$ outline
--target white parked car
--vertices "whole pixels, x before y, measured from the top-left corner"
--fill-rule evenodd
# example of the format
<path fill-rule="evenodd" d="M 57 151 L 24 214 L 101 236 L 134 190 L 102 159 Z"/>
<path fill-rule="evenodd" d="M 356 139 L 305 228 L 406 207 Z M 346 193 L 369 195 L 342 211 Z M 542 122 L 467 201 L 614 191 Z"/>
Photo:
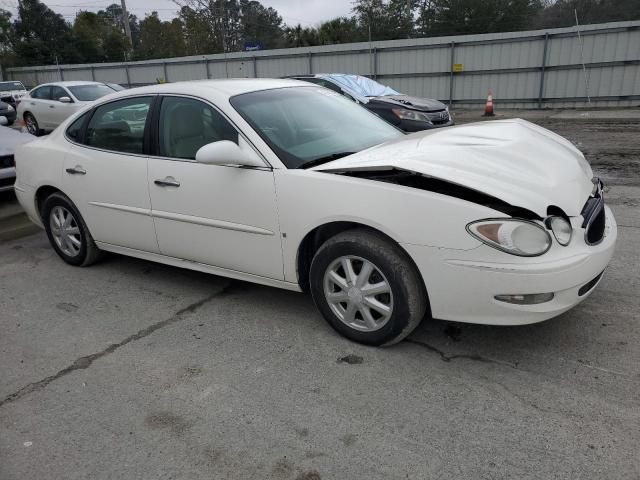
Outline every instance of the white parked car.
<path fill-rule="evenodd" d="M 17 104 L 23 96 L 27 95 L 27 91 L 23 84 L 19 81 L 0 81 L 0 100 L 10 105 L 15 108 Z"/>
<path fill-rule="evenodd" d="M 604 204 L 602 186 L 581 153 L 568 140 L 523 120 L 502 120 L 435 130 L 407 135 L 335 92 L 295 80 L 246 79 L 176 83 L 150 86 L 110 95 L 68 120 L 50 136 L 25 145 L 17 150 L 17 197 L 34 222 L 44 227 L 54 250 L 68 264 L 87 266 L 107 251 L 296 291 L 309 290 L 321 313 L 335 329 L 355 341 L 377 345 L 394 344 L 410 333 L 425 316 L 471 323 L 510 325 L 538 322 L 557 315 L 578 304 L 593 290 L 612 256 L 618 230 L 611 211 Z"/>
<path fill-rule="evenodd" d="M 97 82 L 79 81 L 66 81 L 43 84 L 31 90 L 18 104 L 17 111 L 18 118 L 24 120 L 27 130 L 33 135 L 39 135 L 43 132 L 53 130 L 70 116 L 97 99 L 114 92 L 118 90 L 109 84 Z"/>

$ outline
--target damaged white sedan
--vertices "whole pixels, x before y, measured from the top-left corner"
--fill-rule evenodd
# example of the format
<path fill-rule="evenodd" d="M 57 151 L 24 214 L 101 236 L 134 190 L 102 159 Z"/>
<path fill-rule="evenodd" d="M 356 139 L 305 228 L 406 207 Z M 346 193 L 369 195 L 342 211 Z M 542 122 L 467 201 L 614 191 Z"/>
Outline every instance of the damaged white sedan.
<path fill-rule="evenodd" d="M 424 317 L 486 324 L 509 325 L 533 323 L 556 316 L 584 300 L 597 285 L 613 253 L 617 232 L 614 216 L 604 203 L 602 186 L 581 154 L 571 143 L 549 131 L 522 120 L 495 121 L 406 135 L 371 113 L 330 90 L 291 80 L 248 79 L 175 83 L 128 90 L 102 98 L 64 123 L 49 136 L 22 146 L 16 154 L 18 198 L 33 221 L 45 228 L 54 251 L 70 265 L 89 265 L 107 251 L 277 287 L 310 292 L 320 312 L 337 331 L 357 342 L 388 346 L 407 336 Z"/>

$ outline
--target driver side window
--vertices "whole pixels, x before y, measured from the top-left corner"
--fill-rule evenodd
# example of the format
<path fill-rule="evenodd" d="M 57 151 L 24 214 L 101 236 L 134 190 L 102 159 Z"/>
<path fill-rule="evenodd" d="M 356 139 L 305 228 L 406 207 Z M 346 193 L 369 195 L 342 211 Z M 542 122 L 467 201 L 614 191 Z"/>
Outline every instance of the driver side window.
<path fill-rule="evenodd" d="M 60 98 L 65 97 L 69 97 L 68 93 L 62 88 L 58 86 L 52 86 L 51 89 L 51 99 L 54 100 L 59 101 Z"/>
<path fill-rule="evenodd" d="M 195 160 L 196 152 L 204 145 L 218 141 L 228 140 L 238 144 L 238 134 L 234 127 L 229 123 L 223 115 L 203 102 L 194 99 L 181 97 L 165 97 L 162 101 L 159 122 L 159 155 L 164 157 Z"/>

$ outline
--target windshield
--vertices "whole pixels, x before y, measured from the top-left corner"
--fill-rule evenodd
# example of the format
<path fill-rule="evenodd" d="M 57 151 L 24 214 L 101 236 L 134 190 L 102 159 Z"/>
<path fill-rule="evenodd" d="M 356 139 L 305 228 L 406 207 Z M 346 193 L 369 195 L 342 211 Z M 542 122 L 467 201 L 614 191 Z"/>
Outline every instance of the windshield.
<path fill-rule="evenodd" d="M 372 97 L 392 95 L 399 95 L 400 93 L 387 86 L 381 84 L 369 78 L 358 75 L 336 74 L 330 74 L 325 76 L 326 78 L 343 87 L 361 96 L 368 97 Z"/>
<path fill-rule="evenodd" d="M 400 131 L 364 108 L 338 94 L 327 89 L 310 86 L 275 89 L 242 94 L 231 98 L 232 105 L 274 151 L 288 168 L 299 168 L 309 165 L 323 163 L 348 154 L 357 152 L 403 135 Z"/>
<path fill-rule="evenodd" d="M 77 100 L 82 101 L 92 101 L 104 96 L 108 94 L 114 93 L 114 89 L 111 88 L 106 85 L 102 84 L 90 84 L 88 85 L 81 85 L 68 87 Z"/>
<path fill-rule="evenodd" d="M 10 82 L 0 82 L 0 91 L 25 90 L 24 86 L 21 82 L 17 81 L 12 81 Z"/>
<path fill-rule="evenodd" d="M 112 83 L 107 83 L 106 85 L 116 91 L 122 91 L 126 89 L 122 86 L 118 84 Z"/>

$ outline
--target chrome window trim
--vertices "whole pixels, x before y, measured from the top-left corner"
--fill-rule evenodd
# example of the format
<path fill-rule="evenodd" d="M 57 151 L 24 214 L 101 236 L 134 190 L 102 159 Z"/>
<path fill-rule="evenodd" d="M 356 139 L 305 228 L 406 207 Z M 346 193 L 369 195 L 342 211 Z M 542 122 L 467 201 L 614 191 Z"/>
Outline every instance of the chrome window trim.
<path fill-rule="evenodd" d="M 75 121 L 75 120 L 83 115 L 91 113 L 92 116 L 96 109 L 108 104 L 124 100 L 139 98 L 151 98 L 152 104 L 155 96 L 156 98 L 159 94 L 151 94 L 147 93 L 147 94 L 132 95 L 124 96 L 120 98 L 113 99 L 94 106 L 81 114 L 67 125 L 64 131 L 64 138 L 70 143 L 77 146 L 93 150 L 124 155 L 140 156 L 141 157 L 149 158 L 149 155 L 124 152 L 120 151 L 104 149 L 83 144 L 77 142 L 68 137 L 67 133 L 69 128 Z M 151 104 L 149 111 L 151 111 Z"/>
<path fill-rule="evenodd" d="M 255 166 L 225 165 L 218 165 L 223 167 L 250 169 L 257 170 L 273 171 L 273 167 L 255 145 L 238 127 L 229 117 L 210 101 L 201 97 L 195 95 L 164 93 L 145 93 L 147 94 L 130 95 L 126 95 L 120 98 L 113 99 L 94 106 L 90 109 L 78 116 L 78 118 L 83 115 L 96 110 L 102 106 L 119 101 L 127 99 L 152 97 L 169 97 L 167 96 L 189 98 L 201 101 L 211 107 L 223 116 L 254 151 L 265 164 L 264 167 Z M 83 144 L 77 142 L 68 137 L 67 132 L 73 121 L 71 121 L 64 131 L 64 138 L 73 145 L 84 148 L 102 152 L 156 159 L 180 162 L 195 163 L 200 163 L 193 159 L 184 159 L 154 155 L 138 154 L 104 149 Z"/>

